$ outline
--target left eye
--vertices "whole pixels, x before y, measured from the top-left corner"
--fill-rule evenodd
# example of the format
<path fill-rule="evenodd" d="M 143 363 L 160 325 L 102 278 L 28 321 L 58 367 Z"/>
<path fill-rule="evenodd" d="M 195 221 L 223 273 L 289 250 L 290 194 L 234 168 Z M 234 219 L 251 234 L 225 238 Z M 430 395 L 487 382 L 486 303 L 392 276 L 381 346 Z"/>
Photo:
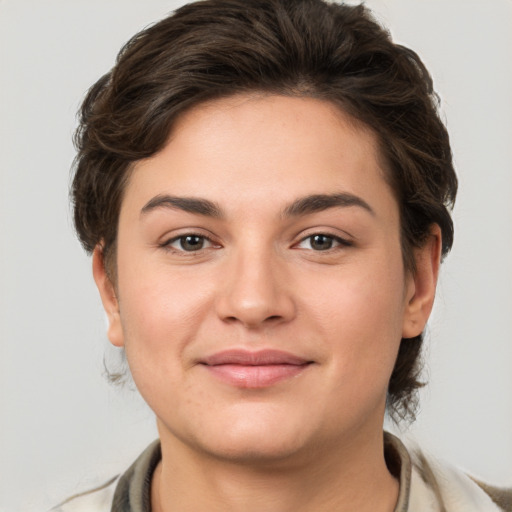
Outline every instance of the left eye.
<path fill-rule="evenodd" d="M 172 248 L 176 250 L 190 252 L 198 251 L 208 247 L 212 246 L 212 242 L 204 236 L 191 234 L 178 237 L 166 243 L 165 246 Z"/>
<path fill-rule="evenodd" d="M 303 239 L 298 245 L 299 248 L 306 249 L 311 249 L 315 251 L 326 251 L 335 247 L 342 246 L 346 246 L 350 245 L 350 243 L 338 237 L 333 236 L 324 234 L 314 234 Z"/>

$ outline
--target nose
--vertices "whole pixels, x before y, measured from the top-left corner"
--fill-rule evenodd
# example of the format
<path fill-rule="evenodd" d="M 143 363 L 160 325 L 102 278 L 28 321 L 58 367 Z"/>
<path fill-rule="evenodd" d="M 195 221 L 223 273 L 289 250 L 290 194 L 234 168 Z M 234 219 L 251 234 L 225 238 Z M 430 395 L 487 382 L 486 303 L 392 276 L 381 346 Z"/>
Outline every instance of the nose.
<path fill-rule="evenodd" d="M 284 323 L 291 320 L 296 315 L 296 306 L 292 296 L 290 281 L 285 268 L 285 262 L 276 261 L 277 257 L 271 254 L 271 251 L 253 250 L 237 254 L 226 263 L 225 274 L 217 298 L 217 314 L 224 321 L 230 323 L 238 323 L 249 329 L 256 329 L 274 324 Z"/>

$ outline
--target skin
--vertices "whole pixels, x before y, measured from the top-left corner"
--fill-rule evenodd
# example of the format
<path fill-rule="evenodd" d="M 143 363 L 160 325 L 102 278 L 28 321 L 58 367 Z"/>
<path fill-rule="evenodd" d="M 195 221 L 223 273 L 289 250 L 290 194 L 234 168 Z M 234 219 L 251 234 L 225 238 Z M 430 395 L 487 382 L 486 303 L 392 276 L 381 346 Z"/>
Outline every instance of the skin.
<path fill-rule="evenodd" d="M 134 165 L 121 207 L 117 248 L 117 283 L 109 282 L 99 245 L 93 256 L 93 271 L 109 321 L 109 341 L 125 349 L 131 372 L 140 392 L 156 414 L 163 455 L 152 482 L 152 506 L 155 511 L 215 510 L 232 511 L 393 511 L 399 486 L 387 469 L 383 455 L 382 429 L 387 387 L 402 337 L 409 338 L 422 332 L 433 305 L 440 255 L 440 231 L 435 225 L 424 247 L 414 250 L 417 268 L 414 276 L 403 270 L 398 205 L 384 175 L 374 135 L 329 103 L 314 99 L 255 95 L 216 100 L 190 110 L 178 120 L 165 147 L 159 153 Z M 200 362 L 212 354 L 232 348 L 248 350 L 279 349 L 311 362 L 298 374 L 263 387 L 251 388 L 223 381 Z M 311 194 L 341 194 L 354 200 L 313 211 L 290 212 L 290 205 Z M 220 213 L 184 211 L 182 204 L 161 201 L 166 196 L 211 200 Z M 202 236 L 193 240 L 199 250 L 184 251 L 185 235 Z"/>

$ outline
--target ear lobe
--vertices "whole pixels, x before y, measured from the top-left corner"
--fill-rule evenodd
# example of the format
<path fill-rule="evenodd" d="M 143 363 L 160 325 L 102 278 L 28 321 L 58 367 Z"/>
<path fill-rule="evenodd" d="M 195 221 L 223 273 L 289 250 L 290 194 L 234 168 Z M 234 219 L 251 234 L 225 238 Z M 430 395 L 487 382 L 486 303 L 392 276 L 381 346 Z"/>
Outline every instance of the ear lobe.
<path fill-rule="evenodd" d="M 114 286 L 107 274 L 101 245 L 97 245 L 93 251 L 92 262 L 93 276 L 100 295 L 103 306 L 108 318 L 109 326 L 107 331 L 107 335 L 111 343 L 115 346 L 120 347 L 124 346 L 124 339 L 119 310 L 119 304 Z"/>
<path fill-rule="evenodd" d="M 422 333 L 429 317 L 433 306 L 440 264 L 442 244 L 442 240 L 440 227 L 435 223 L 431 228 L 430 233 L 424 245 L 414 250 L 414 254 L 416 270 L 408 276 L 409 281 L 407 286 L 402 338 L 412 338 Z"/>

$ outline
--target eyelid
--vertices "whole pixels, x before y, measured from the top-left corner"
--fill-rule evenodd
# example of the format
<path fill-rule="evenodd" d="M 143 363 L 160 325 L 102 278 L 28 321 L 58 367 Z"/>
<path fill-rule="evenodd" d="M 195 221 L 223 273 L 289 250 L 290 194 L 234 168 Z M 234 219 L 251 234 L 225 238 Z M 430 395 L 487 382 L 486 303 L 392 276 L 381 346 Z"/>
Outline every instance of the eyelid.
<path fill-rule="evenodd" d="M 294 246 L 297 247 L 301 244 L 309 239 L 311 239 L 316 236 L 320 235 L 331 239 L 337 243 L 338 245 L 334 247 L 327 249 L 323 251 L 315 251 L 318 252 L 328 252 L 340 247 L 349 247 L 353 245 L 353 242 L 342 237 L 325 231 L 317 231 L 302 237 Z"/>
<path fill-rule="evenodd" d="M 347 245 L 353 245 L 357 241 L 357 237 L 347 231 L 343 230 L 339 227 L 323 226 L 315 226 L 313 227 L 307 228 L 298 233 L 295 238 L 299 240 L 295 244 L 302 242 L 316 235 L 321 235 L 332 238 L 342 244 Z"/>
<path fill-rule="evenodd" d="M 191 230 L 187 230 L 168 238 L 164 238 L 162 242 L 158 244 L 163 249 L 177 253 L 184 254 L 190 254 L 199 253 L 205 250 L 212 248 L 217 248 L 221 246 L 213 240 L 213 237 L 199 231 Z M 199 238 L 203 239 L 208 243 L 208 247 L 202 247 L 196 251 L 187 251 L 183 249 L 177 247 L 173 247 L 172 244 L 180 240 L 190 236 Z"/>
<path fill-rule="evenodd" d="M 163 237 L 162 241 L 158 244 L 161 248 L 183 254 L 192 254 L 201 252 L 201 251 L 213 248 L 220 248 L 221 244 L 215 241 L 215 237 L 209 234 L 205 234 L 201 229 L 189 228 L 181 232 L 175 233 L 171 236 Z M 292 248 L 296 248 L 301 244 L 314 236 L 321 235 L 332 239 L 337 245 L 322 252 L 328 252 L 340 247 L 349 247 L 354 245 L 353 237 L 346 232 L 344 237 L 334 233 L 329 229 L 315 228 L 308 231 L 306 235 L 303 231 L 301 238 L 296 242 L 292 244 Z M 171 246 L 179 240 L 190 236 L 198 237 L 206 241 L 208 247 L 202 247 L 196 251 L 187 251 L 181 248 Z"/>

